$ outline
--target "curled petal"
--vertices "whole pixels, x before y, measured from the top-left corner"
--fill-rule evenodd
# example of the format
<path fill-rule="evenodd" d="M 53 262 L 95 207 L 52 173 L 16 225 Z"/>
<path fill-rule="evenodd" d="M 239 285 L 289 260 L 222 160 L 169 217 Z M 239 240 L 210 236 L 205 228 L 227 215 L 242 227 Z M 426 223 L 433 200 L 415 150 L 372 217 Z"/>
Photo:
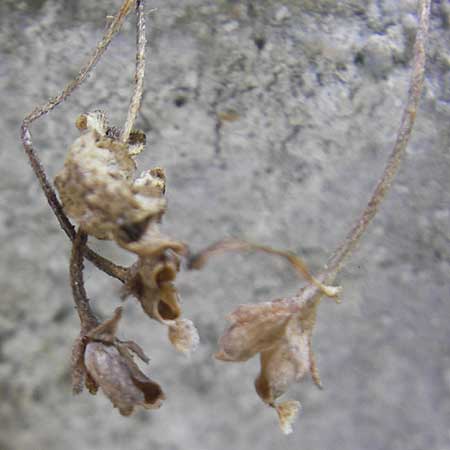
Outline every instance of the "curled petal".
<path fill-rule="evenodd" d="M 140 257 L 138 261 L 132 268 L 128 279 L 124 288 L 124 296 L 131 294 L 138 299 L 146 313 L 152 318 L 161 322 L 178 319 L 181 313 L 178 294 L 172 282 L 175 278 L 179 267 L 179 258 L 172 252 L 165 252 L 151 257 Z"/>
<path fill-rule="evenodd" d="M 181 352 L 188 354 L 196 350 L 198 346 L 199 342 L 199 336 L 197 330 L 194 325 L 192 321 L 187 319 L 178 319 L 173 322 L 174 323 L 169 325 L 169 339 L 176 349 Z"/>
<path fill-rule="evenodd" d="M 232 322 L 219 341 L 219 351 L 215 355 L 217 359 L 228 361 L 246 361 L 258 353 L 272 348 L 284 335 L 286 326 L 292 315 L 300 312 L 300 307 L 294 300 L 288 299 L 283 299 L 252 305 L 242 305 L 226 318 Z"/>
<path fill-rule="evenodd" d="M 157 257 L 167 250 L 171 250 L 176 253 L 181 254 L 185 254 L 187 251 L 187 246 L 183 243 L 161 234 L 156 228 L 157 227 L 148 226 L 145 232 L 140 235 L 138 239 L 134 240 L 121 239 L 121 237 L 117 235 L 117 241 L 119 245 L 125 249 L 134 253 L 142 257 L 148 258 Z M 163 212 L 161 209 L 161 215 Z"/>
<path fill-rule="evenodd" d="M 121 353 L 125 352 L 125 354 L 131 358 L 130 351 L 139 357 L 143 362 L 148 363 L 150 360 L 143 350 L 136 342 L 132 341 L 120 341 L 117 339 L 115 344 L 118 348 Z"/>
<path fill-rule="evenodd" d="M 126 416 L 131 414 L 136 406 L 141 406 L 147 409 L 152 408 L 159 408 L 165 397 L 159 385 L 148 378 L 137 366 L 130 358 L 122 355 L 114 345 L 108 345 L 101 342 L 90 342 L 86 347 L 84 360 L 87 371 L 92 380 L 99 386 L 104 393 L 119 410 L 121 414 Z"/>

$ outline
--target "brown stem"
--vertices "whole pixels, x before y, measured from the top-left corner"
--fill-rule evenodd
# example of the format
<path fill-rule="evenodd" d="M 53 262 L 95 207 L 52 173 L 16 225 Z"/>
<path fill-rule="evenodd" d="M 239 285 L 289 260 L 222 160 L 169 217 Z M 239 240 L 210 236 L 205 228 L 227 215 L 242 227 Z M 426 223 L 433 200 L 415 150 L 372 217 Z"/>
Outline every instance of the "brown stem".
<path fill-rule="evenodd" d="M 83 260 L 83 255 L 87 240 L 87 234 L 80 230 L 75 235 L 73 242 L 70 264 L 70 278 L 73 296 L 77 311 L 80 319 L 81 327 L 81 334 L 83 335 L 99 324 L 99 323 L 92 310 L 91 310 L 84 285 L 83 272 L 84 267 Z"/>
<path fill-rule="evenodd" d="M 407 146 L 415 120 L 417 108 L 420 99 L 423 86 L 426 56 L 425 47 L 429 24 L 430 0 L 421 0 L 419 6 L 419 24 L 415 42 L 413 68 L 410 82 L 407 102 L 404 109 L 396 140 L 384 171 L 366 207 L 357 221 L 344 240 L 337 248 L 328 260 L 319 279 L 327 283 L 332 283 L 337 274 L 343 267 L 346 260 L 355 248 L 377 212 L 380 205 L 387 193 L 398 170 Z"/>
<path fill-rule="evenodd" d="M 107 30 L 104 36 L 87 62 L 81 69 L 77 77 L 68 84 L 59 95 L 49 100 L 45 105 L 36 108 L 28 115 L 24 119 L 21 128 L 21 139 L 33 170 L 37 178 L 51 208 L 57 218 L 60 225 L 70 239 L 73 241 L 75 237 L 75 231 L 73 226 L 64 212 L 61 204 L 58 199 L 53 187 L 46 176 L 45 171 L 34 149 L 30 129 L 31 123 L 51 111 L 63 101 L 77 88 L 84 82 L 90 72 L 106 50 L 114 36 L 118 33 L 123 23 L 126 16 L 136 0 L 125 0 Z M 89 248 L 86 248 L 85 256 L 100 269 L 109 275 L 125 282 L 125 268 L 116 265 L 110 261 L 102 257 Z"/>
<path fill-rule="evenodd" d="M 146 29 L 144 7 L 144 0 L 136 0 L 137 29 L 136 34 L 136 57 L 135 82 L 133 94 L 130 102 L 126 122 L 122 133 L 121 140 L 122 142 L 127 143 L 141 105 L 144 84 L 145 70 L 145 53 L 147 40 L 146 39 Z"/>

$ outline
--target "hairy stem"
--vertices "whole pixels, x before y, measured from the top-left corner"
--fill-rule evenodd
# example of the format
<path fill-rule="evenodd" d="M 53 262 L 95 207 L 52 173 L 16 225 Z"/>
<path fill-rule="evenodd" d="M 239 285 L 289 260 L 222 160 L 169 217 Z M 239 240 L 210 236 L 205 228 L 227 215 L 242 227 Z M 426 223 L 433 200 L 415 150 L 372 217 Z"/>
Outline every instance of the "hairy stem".
<path fill-rule="evenodd" d="M 84 82 L 90 72 L 94 67 L 106 50 L 114 36 L 118 33 L 128 13 L 136 0 L 125 0 L 108 28 L 104 36 L 87 62 L 81 69 L 77 77 L 68 84 L 59 95 L 50 99 L 45 105 L 36 108 L 28 115 L 24 119 L 21 128 L 21 139 L 33 170 L 47 199 L 49 205 L 57 218 L 60 225 L 70 239 L 74 240 L 76 231 L 64 212 L 61 204 L 58 199 L 53 187 L 47 177 L 45 171 L 33 146 L 30 128 L 31 123 L 43 116 L 52 110 L 67 98 L 77 88 Z M 87 247 L 84 255 L 100 269 L 109 275 L 123 281 L 125 280 L 125 269 L 102 257 Z"/>
<path fill-rule="evenodd" d="M 141 105 L 144 84 L 145 70 L 145 52 L 147 40 L 146 39 L 146 29 L 144 7 L 144 0 L 136 0 L 137 29 L 136 40 L 136 65 L 134 81 L 135 81 L 134 89 L 128 111 L 127 117 L 121 137 L 122 142 L 127 143 Z"/>
<path fill-rule="evenodd" d="M 338 273 L 343 267 L 347 259 L 360 241 L 364 233 L 375 216 L 391 185 L 393 180 L 397 173 L 409 140 L 415 120 L 417 109 L 423 86 L 426 56 L 425 47 L 429 26 L 430 0 L 419 0 L 419 24 L 414 49 L 413 69 L 410 81 L 407 103 L 404 109 L 396 140 L 384 171 L 366 207 L 353 227 L 345 238 L 328 260 L 319 279 L 327 283 L 332 283 Z"/>
<path fill-rule="evenodd" d="M 89 303 L 84 285 L 83 272 L 84 267 L 83 260 L 83 255 L 87 240 L 87 234 L 80 230 L 76 234 L 73 243 L 70 264 L 70 278 L 73 297 L 80 320 L 81 326 L 81 333 L 85 334 L 90 330 L 98 325 L 98 321 L 91 309 Z"/>

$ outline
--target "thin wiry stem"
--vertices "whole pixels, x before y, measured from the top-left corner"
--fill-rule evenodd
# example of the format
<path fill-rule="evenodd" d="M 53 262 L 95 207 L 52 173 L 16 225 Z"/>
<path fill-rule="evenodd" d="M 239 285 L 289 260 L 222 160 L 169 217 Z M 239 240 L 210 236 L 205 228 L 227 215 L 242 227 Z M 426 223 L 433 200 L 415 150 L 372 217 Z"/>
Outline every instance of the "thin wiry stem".
<path fill-rule="evenodd" d="M 61 204 L 58 199 L 53 187 L 48 179 L 38 156 L 33 146 L 30 128 L 31 123 L 38 119 L 52 110 L 67 98 L 77 88 L 84 82 L 90 72 L 94 67 L 106 50 L 114 36 L 118 33 L 135 0 L 125 0 L 110 25 L 106 31 L 104 36 L 87 62 L 81 69 L 77 77 L 68 84 L 59 95 L 50 99 L 45 105 L 36 108 L 28 115 L 24 119 L 21 128 L 21 139 L 25 150 L 27 154 L 32 168 L 37 178 L 51 208 L 58 220 L 61 227 L 72 241 L 75 237 L 75 231 L 73 226 L 64 212 Z M 102 257 L 87 247 L 84 255 L 100 269 L 113 277 L 117 278 L 122 281 L 125 280 L 126 269 L 116 265 L 110 261 Z"/>
<path fill-rule="evenodd" d="M 83 262 L 83 255 L 87 240 L 87 234 L 79 229 L 73 241 L 72 251 L 70 263 L 70 278 L 73 297 L 80 320 L 81 326 L 81 333 L 85 334 L 98 325 L 98 321 L 90 307 L 89 302 L 84 285 L 83 272 L 84 267 Z"/>
<path fill-rule="evenodd" d="M 425 47 L 429 26 L 430 0 L 420 0 L 419 7 L 419 24 L 415 42 L 413 66 L 406 105 L 404 109 L 396 140 L 383 173 L 366 207 L 357 221 L 344 240 L 330 257 L 323 269 L 316 278 L 318 282 L 312 283 L 301 290 L 297 297 L 300 302 L 313 304 L 318 301 L 323 294 L 321 283 L 328 285 L 332 284 L 337 274 L 343 267 L 345 262 L 357 245 L 373 219 L 386 195 L 398 170 L 406 149 L 412 131 L 423 86 L 426 56 Z M 191 260 L 190 268 L 195 268 L 195 260 L 200 261 L 204 258 L 209 258 L 217 249 L 213 246 L 202 251 Z"/>
<path fill-rule="evenodd" d="M 357 221 L 344 240 L 338 247 L 329 259 L 323 271 L 326 283 L 331 283 L 344 265 L 346 260 L 358 244 L 377 212 L 380 205 L 384 199 L 397 173 L 411 135 L 416 116 L 417 109 L 423 87 L 426 56 L 425 46 L 429 27 L 430 0 L 420 0 L 419 7 L 419 22 L 414 49 L 413 68 L 409 87 L 407 103 L 404 109 L 396 140 L 384 171 L 366 207 Z"/>
<path fill-rule="evenodd" d="M 145 52 L 147 40 L 146 39 L 146 29 L 144 7 L 144 0 L 136 0 L 137 29 L 136 40 L 136 57 L 135 82 L 134 89 L 128 112 L 127 117 L 121 137 L 122 142 L 127 143 L 141 105 L 144 84 L 145 70 Z"/>

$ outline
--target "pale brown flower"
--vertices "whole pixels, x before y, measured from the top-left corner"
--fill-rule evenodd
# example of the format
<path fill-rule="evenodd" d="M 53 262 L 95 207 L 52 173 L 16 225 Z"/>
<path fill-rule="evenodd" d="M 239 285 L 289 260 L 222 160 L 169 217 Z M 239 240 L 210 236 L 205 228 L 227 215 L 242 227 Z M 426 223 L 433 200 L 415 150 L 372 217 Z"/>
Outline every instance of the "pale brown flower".
<path fill-rule="evenodd" d="M 291 423 L 295 418 L 300 407 L 299 401 L 288 401 L 276 404 L 276 400 L 285 393 L 292 384 L 302 380 L 307 373 L 311 373 L 316 384 L 320 384 L 311 346 L 311 336 L 315 321 L 317 303 L 311 306 L 300 305 L 297 298 L 288 298 L 252 305 L 242 305 L 227 318 L 231 323 L 219 341 L 219 350 L 215 358 L 225 361 L 243 362 L 260 353 L 261 370 L 255 381 L 255 389 L 262 400 L 267 404 L 276 409 L 282 431 L 289 434 L 292 430 Z"/>
<path fill-rule="evenodd" d="M 126 242 L 137 240 L 144 233 L 151 220 L 159 221 L 165 210 L 166 202 L 158 192 L 149 188 L 152 183 L 161 185 L 161 179 L 156 180 L 150 171 L 133 181 L 136 168 L 134 157 L 138 152 L 136 145 L 143 148 L 142 139 L 123 144 L 108 125 L 105 115 L 101 111 L 80 115 L 76 123 L 82 134 L 70 147 L 63 169 L 55 176 L 55 184 L 60 196 L 65 212 L 79 224 L 84 231 L 100 239 L 116 239 Z"/>
<path fill-rule="evenodd" d="M 82 338 L 77 339 L 73 355 L 76 363 L 73 367 L 74 393 L 81 392 L 83 379 L 90 393 L 95 394 L 99 388 L 110 399 L 114 406 L 118 408 L 121 414 L 125 416 L 132 414 L 135 407 L 141 406 L 147 409 L 159 408 L 165 397 L 161 387 L 142 372 L 134 361 L 132 354 L 138 355 L 147 364 L 149 360 L 141 349 L 136 343 L 129 341 L 121 341 L 116 336 L 117 326 L 121 316 L 121 308 L 117 308 L 112 319 L 108 320 L 94 328 Z"/>

